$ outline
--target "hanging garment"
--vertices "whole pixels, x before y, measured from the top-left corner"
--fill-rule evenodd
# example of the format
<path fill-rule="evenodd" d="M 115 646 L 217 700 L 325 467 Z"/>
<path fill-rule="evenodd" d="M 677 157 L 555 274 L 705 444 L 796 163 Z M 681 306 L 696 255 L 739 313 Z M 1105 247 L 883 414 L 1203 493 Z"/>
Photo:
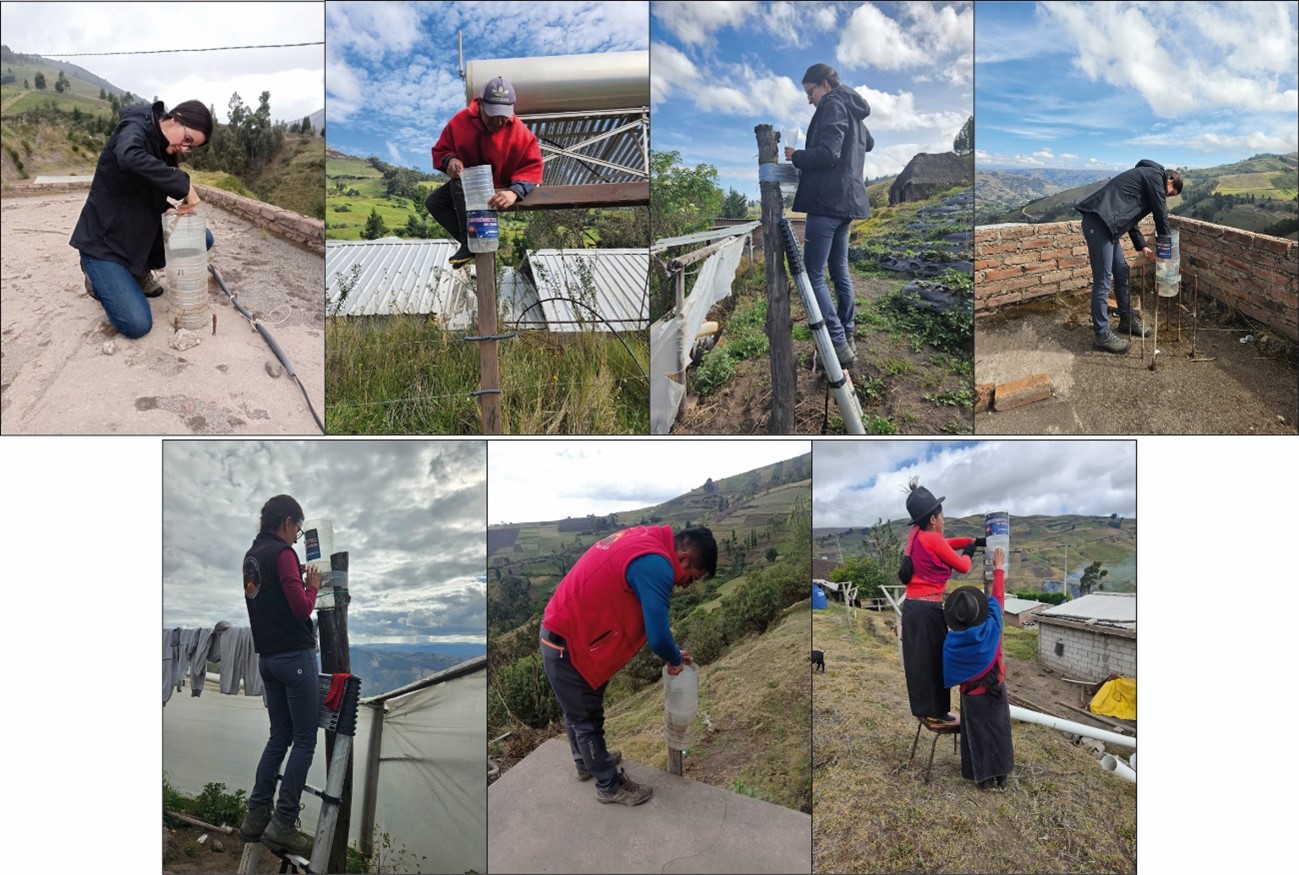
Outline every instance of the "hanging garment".
<path fill-rule="evenodd" d="M 242 681 L 245 695 L 256 696 L 262 695 L 264 687 L 259 670 L 259 662 L 254 646 L 251 627 L 230 627 L 221 636 L 220 648 L 221 658 L 221 678 L 220 687 L 223 694 L 236 694 Z"/>

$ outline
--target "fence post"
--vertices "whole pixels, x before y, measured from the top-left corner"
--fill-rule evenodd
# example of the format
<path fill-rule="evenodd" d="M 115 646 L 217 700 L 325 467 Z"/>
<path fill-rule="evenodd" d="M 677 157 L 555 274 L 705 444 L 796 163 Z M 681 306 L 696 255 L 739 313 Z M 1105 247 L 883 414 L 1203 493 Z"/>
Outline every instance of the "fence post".
<path fill-rule="evenodd" d="M 500 384 L 497 331 L 497 303 L 495 283 L 496 254 L 492 252 L 475 254 L 476 264 L 476 287 L 478 307 L 478 333 L 483 339 L 479 339 L 480 365 L 480 389 L 478 394 L 484 435 L 500 435 Z"/>
<path fill-rule="evenodd" d="M 769 340 L 772 398 L 768 432 L 774 434 L 789 434 L 794 432 L 794 407 L 796 391 L 796 375 L 792 344 L 792 320 L 789 302 L 789 290 L 779 224 L 783 214 L 783 200 L 778 180 L 760 181 L 761 199 L 761 215 L 764 243 L 767 302 L 766 331 Z M 779 134 L 769 125 L 757 125 L 755 129 L 760 165 L 777 163 Z"/>
<path fill-rule="evenodd" d="M 333 587 L 333 605 L 331 609 L 317 611 L 320 645 L 321 668 L 323 673 L 350 673 L 350 645 L 347 618 L 350 595 L 347 588 L 349 553 L 338 552 L 330 555 L 331 573 L 329 584 Z M 351 792 L 353 776 L 352 754 L 349 749 L 346 766 L 345 779 L 329 860 L 329 872 L 345 872 L 351 807 Z M 326 762 L 331 762 L 337 740 L 335 732 L 326 731 Z"/>

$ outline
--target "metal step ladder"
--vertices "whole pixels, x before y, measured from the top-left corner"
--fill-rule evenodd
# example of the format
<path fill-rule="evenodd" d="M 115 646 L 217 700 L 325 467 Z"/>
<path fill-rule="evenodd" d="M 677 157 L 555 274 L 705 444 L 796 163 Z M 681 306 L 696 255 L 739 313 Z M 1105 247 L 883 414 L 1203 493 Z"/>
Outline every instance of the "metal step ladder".
<path fill-rule="evenodd" d="M 342 800 L 348 762 L 356 729 L 361 680 L 354 675 L 346 678 L 341 705 L 337 711 L 331 711 L 325 704 L 332 682 L 332 674 L 319 674 L 318 679 L 318 727 L 335 734 L 334 748 L 326 768 L 326 785 L 323 790 L 306 784 L 303 790 L 320 798 L 321 806 L 310 860 L 294 854 L 273 852 L 281 859 L 280 872 L 324 873 L 327 867 Z M 257 872 L 263 846 L 260 841 L 245 844 L 238 872 L 244 875 Z M 278 774 L 277 781 L 284 777 Z"/>

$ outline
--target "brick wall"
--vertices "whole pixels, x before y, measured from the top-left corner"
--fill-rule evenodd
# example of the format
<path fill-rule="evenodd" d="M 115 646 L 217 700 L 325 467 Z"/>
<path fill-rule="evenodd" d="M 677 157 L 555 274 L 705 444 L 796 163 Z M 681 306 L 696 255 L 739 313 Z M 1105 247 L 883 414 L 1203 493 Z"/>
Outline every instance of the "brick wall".
<path fill-rule="evenodd" d="M 323 255 L 325 250 L 324 221 L 300 215 L 288 210 L 200 184 L 197 188 L 202 199 L 244 218 L 261 229 L 304 246 L 312 251 Z"/>
<path fill-rule="evenodd" d="M 1098 681 L 1104 678 L 1112 671 L 1128 676 L 1136 677 L 1136 632 L 1128 630 L 1086 626 L 1081 624 L 1038 616 L 1038 656 L 1043 665 L 1077 680 Z M 1057 643 L 1063 644 L 1063 654 L 1057 655 L 1055 651 Z"/>
<path fill-rule="evenodd" d="M 1196 287 L 1202 293 L 1295 341 L 1299 341 L 1299 242 L 1248 232 L 1191 219 L 1171 217 L 1172 226 L 1179 230 L 1183 292 Z M 1091 288 L 1091 274 L 1080 221 L 1050 223 L 978 226 L 975 231 L 975 313 L 1061 293 L 1084 293 Z M 1150 270 L 1148 263 L 1135 252 L 1124 234 L 1124 252 L 1134 273 L 1133 289 L 1141 289 L 1136 273 Z M 1154 225 L 1148 217 L 1140 227 L 1153 243 Z"/>

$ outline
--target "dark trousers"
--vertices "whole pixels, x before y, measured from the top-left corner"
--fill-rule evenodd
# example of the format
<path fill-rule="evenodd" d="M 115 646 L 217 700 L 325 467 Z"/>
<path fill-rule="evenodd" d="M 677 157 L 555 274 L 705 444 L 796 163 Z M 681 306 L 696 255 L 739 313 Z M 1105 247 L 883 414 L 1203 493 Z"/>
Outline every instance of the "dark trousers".
<path fill-rule="evenodd" d="M 433 219 L 463 246 L 467 243 L 467 229 L 465 199 L 461 180 L 457 178 L 434 189 L 426 199 L 425 205 Z"/>
<path fill-rule="evenodd" d="M 265 697 L 270 723 L 270 736 L 257 767 L 253 791 L 249 798 L 250 807 L 269 805 L 274 795 L 275 781 L 286 752 L 292 747 L 282 778 L 275 813 L 281 820 L 293 823 L 298 819 L 301 794 L 314 756 L 318 725 L 318 667 L 315 648 L 262 656 L 259 662 L 259 671 L 265 685 Z"/>
<path fill-rule="evenodd" d="M 960 695 L 961 713 L 960 751 L 962 777 L 978 782 L 1012 773 L 1014 766 L 1014 756 L 1008 692 L 1003 683 L 1000 694 Z"/>
<path fill-rule="evenodd" d="M 904 603 L 902 618 L 902 642 L 903 660 L 911 710 L 915 717 L 941 717 L 951 711 L 950 691 L 943 684 L 943 648 L 947 630 L 941 602 L 908 599 Z"/>
<path fill-rule="evenodd" d="M 594 777 L 598 791 L 605 794 L 616 793 L 621 783 L 618 770 L 609 754 L 605 741 L 603 701 L 607 683 L 593 689 L 577 671 L 565 651 L 560 651 L 542 642 L 543 668 L 564 713 L 564 722 L 575 764 L 579 767 L 585 767 Z"/>
<path fill-rule="evenodd" d="M 1129 269 L 1123 253 L 1121 238 L 1112 237 L 1107 226 L 1095 213 L 1083 213 L 1081 224 L 1086 241 L 1092 274 L 1091 301 L 1091 314 L 1094 332 L 1099 336 L 1110 331 L 1107 302 L 1112 276 L 1115 299 L 1121 318 L 1126 321 L 1130 319 L 1130 296 Z"/>

